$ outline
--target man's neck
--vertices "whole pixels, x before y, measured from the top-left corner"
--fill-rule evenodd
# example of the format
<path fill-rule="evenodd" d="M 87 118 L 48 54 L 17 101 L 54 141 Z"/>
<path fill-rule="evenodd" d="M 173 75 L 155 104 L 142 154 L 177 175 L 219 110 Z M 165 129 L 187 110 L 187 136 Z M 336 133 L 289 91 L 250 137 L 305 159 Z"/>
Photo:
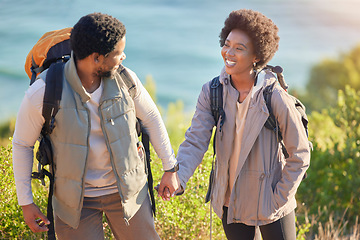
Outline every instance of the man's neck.
<path fill-rule="evenodd" d="M 76 67 L 77 73 L 83 86 L 88 93 L 92 93 L 99 87 L 101 82 L 101 78 L 95 75 L 90 67 L 89 68 L 90 65 L 88 64 L 86 59 L 78 61 L 76 61 Z"/>

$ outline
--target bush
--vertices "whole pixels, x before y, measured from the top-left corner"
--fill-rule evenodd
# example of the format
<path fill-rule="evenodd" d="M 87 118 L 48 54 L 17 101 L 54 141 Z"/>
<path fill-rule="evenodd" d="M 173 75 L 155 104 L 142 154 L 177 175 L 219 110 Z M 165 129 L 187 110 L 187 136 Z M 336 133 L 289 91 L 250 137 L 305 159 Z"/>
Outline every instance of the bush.
<path fill-rule="evenodd" d="M 0 168 L 2 172 L 2 179 L 0 187 L 1 194 L 0 201 L 0 239 L 44 239 L 46 234 L 47 233 L 40 234 L 36 234 L 32 233 L 25 223 L 23 217 L 21 208 L 17 202 L 16 190 L 14 180 L 12 165 L 12 149 L 10 144 L 6 148 L 2 146 L 0 148 Z M 40 185 L 35 183 L 33 184 L 34 192 L 34 200 L 42 210 L 46 209 L 46 203 L 45 203 L 47 194 L 45 189 Z"/>
<path fill-rule="evenodd" d="M 15 118 L 13 118 L 8 121 L 0 124 L 0 146 L 6 146 L 10 143 L 9 138 L 13 135 L 15 127 Z"/>
<path fill-rule="evenodd" d="M 308 170 L 308 178 L 304 180 L 300 187 L 297 195 L 298 200 L 303 204 L 308 211 L 310 215 L 318 216 L 316 221 L 325 223 L 332 219 L 336 225 L 342 221 L 345 210 L 346 210 L 347 227 L 356 225 L 356 219 L 360 210 L 360 177 L 359 173 L 360 165 L 360 93 L 347 86 L 345 91 L 339 91 L 339 97 L 336 107 L 322 111 L 321 117 L 315 112 L 310 115 L 310 137 L 314 144 L 314 149 L 312 153 L 310 167 Z"/>
<path fill-rule="evenodd" d="M 336 59 L 325 59 L 312 67 L 307 85 L 306 86 L 306 94 L 300 98 L 309 110 L 314 110 L 319 111 L 330 106 L 335 108 L 338 96 L 338 90 L 345 91 L 345 86 L 348 85 L 357 91 L 360 91 L 360 45 L 358 45 L 350 51 L 342 54 Z"/>

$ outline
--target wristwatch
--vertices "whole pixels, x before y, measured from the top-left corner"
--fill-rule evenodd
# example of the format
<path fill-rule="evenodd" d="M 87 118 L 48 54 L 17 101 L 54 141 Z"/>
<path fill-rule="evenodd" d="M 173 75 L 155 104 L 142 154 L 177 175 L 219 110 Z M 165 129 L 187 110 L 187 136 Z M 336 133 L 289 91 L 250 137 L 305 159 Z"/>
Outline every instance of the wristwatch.
<path fill-rule="evenodd" d="M 168 170 L 165 170 L 165 172 L 177 172 L 179 169 L 179 163 L 175 163 L 177 164 L 172 168 Z"/>

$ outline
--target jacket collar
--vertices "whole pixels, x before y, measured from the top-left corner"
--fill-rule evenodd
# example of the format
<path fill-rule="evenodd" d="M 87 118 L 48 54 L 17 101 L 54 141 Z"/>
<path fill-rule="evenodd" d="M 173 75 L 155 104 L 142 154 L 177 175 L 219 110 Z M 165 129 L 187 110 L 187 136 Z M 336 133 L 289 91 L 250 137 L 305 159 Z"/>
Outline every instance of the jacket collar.
<path fill-rule="evenodd" d="M 70 60 L 65 64 L 65 70 L 64 68 L 65 76 L 66 80 L 67 80 L 74 91 L 79 94 L 80 97 L 82 102 L 85 103 L 89 101 L 91 97 L 91 95 L 85 90 L 77 73 L 74 56 L 72 51 Z M 120 74 L 116 73 L 115 78 L 116 79 L 103 79 L 104 86 L 102 96 L 100 102 L 101 102 L 108 99 L 121 96 L 120 89 L 120 87 L 118 83 L 119 82 Z"/>
<path fill-rule="evenodd" d="M 261 70 L 257 75 L 257 79 L 256 84 L 253 88 L 252 93 L 252 98 L 264 87 L 271 84 L 272 82 L 276 81 L 276 79 L 275 74 L 268 70 Z M 220 74 L 219 79 L 221 84 L 226 85 L 230 84 L 230 75 L 226 73 L 225 68 L 226 67 L 223 67 Z"/>

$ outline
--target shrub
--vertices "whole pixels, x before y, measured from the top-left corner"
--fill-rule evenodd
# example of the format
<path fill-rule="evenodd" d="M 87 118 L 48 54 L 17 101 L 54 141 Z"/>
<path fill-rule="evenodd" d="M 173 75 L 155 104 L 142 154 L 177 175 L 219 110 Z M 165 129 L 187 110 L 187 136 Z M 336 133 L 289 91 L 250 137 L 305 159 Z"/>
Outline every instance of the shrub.
<path fill-rule="evenodd" d="M 2 146 L 0 148 L 0 168 L 2 172 L 2 179 L 0 187 L 1 194 L 0 195 L 0 210 L 1 208 L 0 217 L 0 239 L 44 239 L 46 234 L 47 233 L 37 234 L 32 233 L 25 223 L 23 217 L 21 208 L 17 202 L 16 190 L 14 180 L 12 165 L 12 149 L 10 144 L 6 148 Z M 38 184 L 34 183 L 33 186 L 35 194 L 34 195 L 34 200 L 42 210 L 46 209 L 45 198 L 47 195 L 46 191 L 43 187 Z"/>
<path fill-rule="evenodd" d="M 360 211 L 360 174 L 359 176 L 360 163 L 360 93 L 347 86 L 345 91 L 339 91 L 339 99 L 336 107 L 322 111 L 321 118 L 316 115 L 319 113 L 312 113 L 310 117 L 310 130 L 316 129 L 316 131 L 310 131 L 310 136 L 314 144 L 314 149 L 312 153 L 310 167 L 308 170 L 308 178 L 301 184 L 297 195 L 299 200 L 309 212 L 309 214 L 318 216 L 318 222 L 327 223 L 331 218 L 336 226 L 342 221 L 344 212 L 346 210 L 347 227 L 353 226 Z M 333 126 L 330 130 L 325 126 Z"/>

